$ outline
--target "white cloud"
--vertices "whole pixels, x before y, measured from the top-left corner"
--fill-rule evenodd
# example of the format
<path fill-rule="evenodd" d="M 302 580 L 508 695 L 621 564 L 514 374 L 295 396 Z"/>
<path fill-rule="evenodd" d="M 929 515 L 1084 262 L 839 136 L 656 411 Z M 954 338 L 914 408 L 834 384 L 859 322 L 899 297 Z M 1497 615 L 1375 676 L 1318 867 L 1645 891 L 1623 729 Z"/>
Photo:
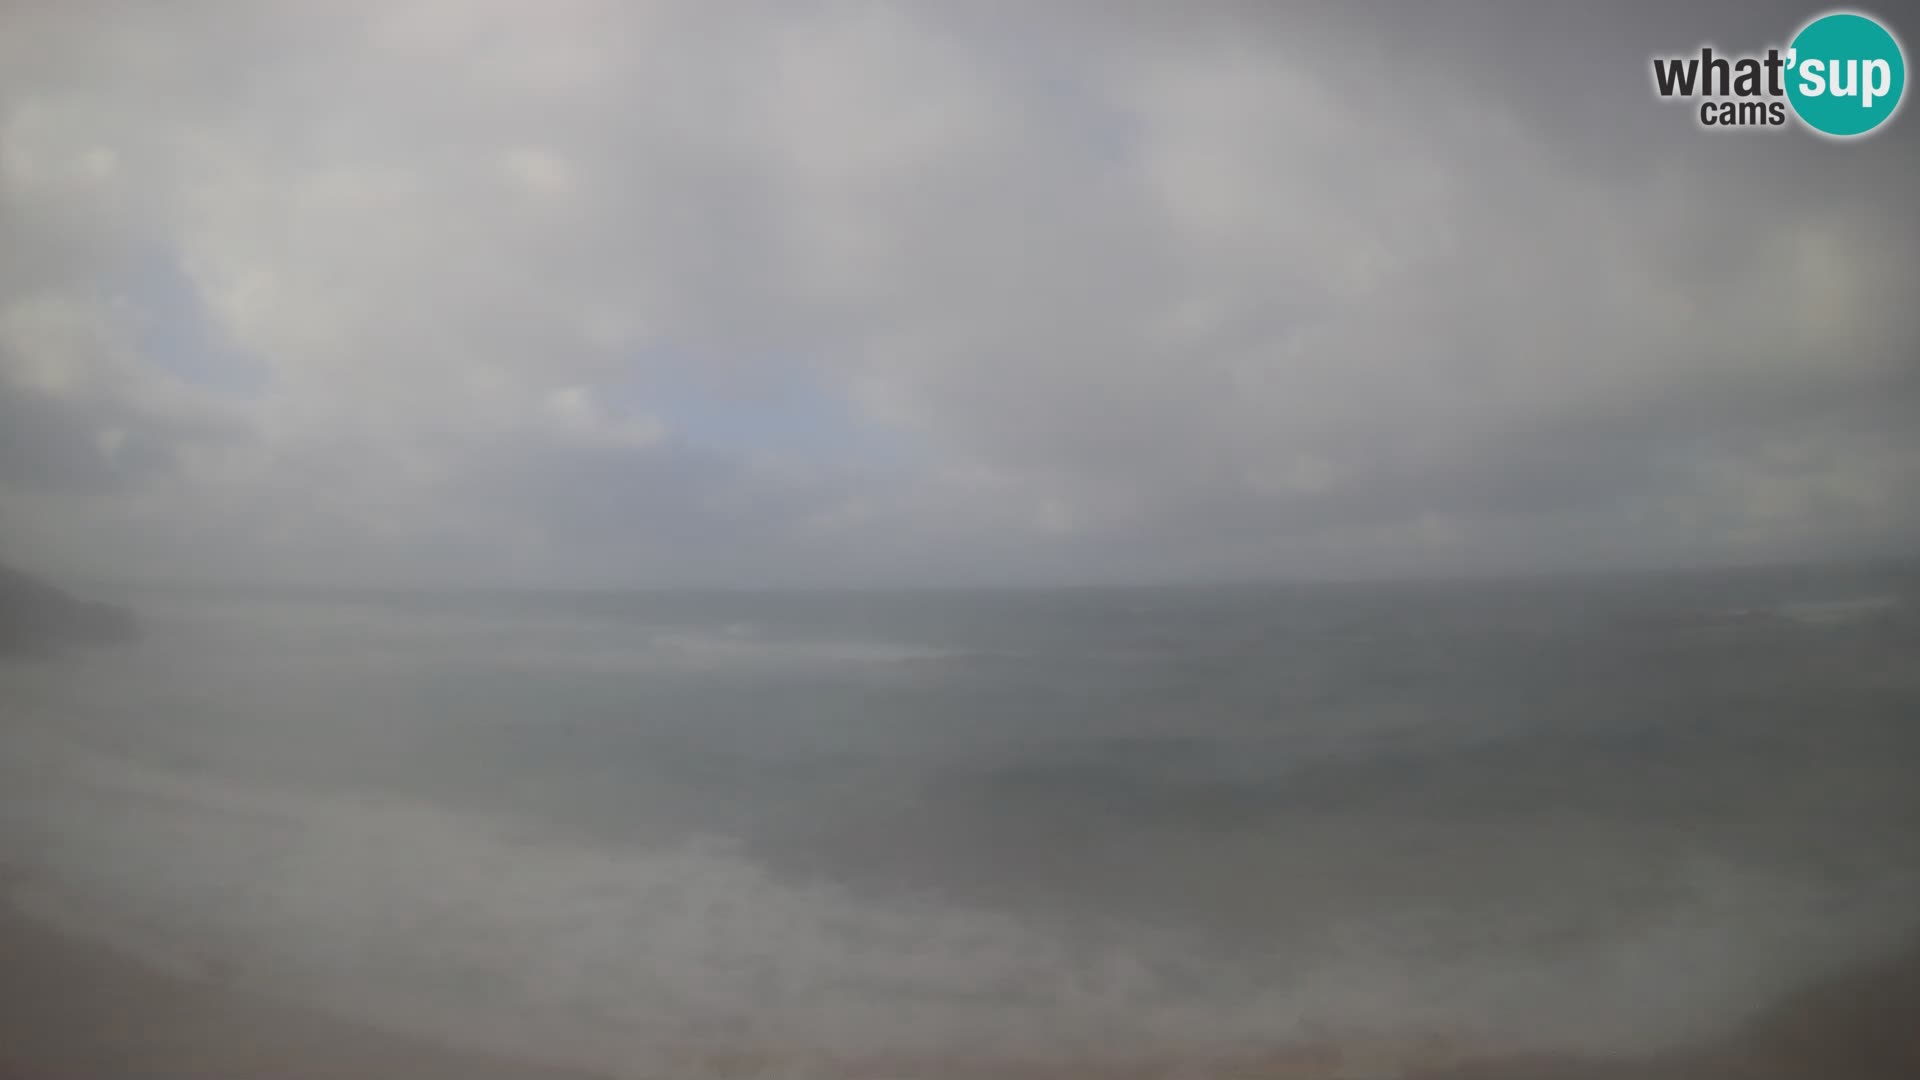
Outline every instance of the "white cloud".
<path fill-rule="evenodd" d="M 653 417 L 613 417 L 588 387 L 574 385 L 553 390 L 545 399 L 544 410 L 552 428 L 564 438 L 581 444 L 632 449 L 644 449 L 658 445 L 666 436 L 666 428 Z"/>
<path fill-rule="evenodd" d="M 522 146 L 507 150 L 501 157 L 500 168 L 508 180 L 533 197 L 563 201 L 575 192 L 576 180 L 573 168 L 565 158 L 536 147 Z"/>
<path fill-rule="evenodd" d="M 423 3 L 203 5 L 168 16 L 31 6 L 0 50 L 0 220 L 17 230 L 0 266 L 0 407 L 38 415 L 27 545 L 93 568 L 245 567 L 257 576 L 507 572 L 611 579 L 1116 576 L 1393 571 L 1565 562 L 1577 531 L 1583 553 L 1631 563 L 1896 546 L 1919 526 L 1914 221 L 1903 190 L 1912 140 L 1876 138 L 1839 182 L 1826 143 L 1700 139 L 1651 102 L 1606 128 L 1542 124 L 1544 88 L 1443 62 L 1354 15 L 1348 27 L 1235 8 L 1184 21 L 1065 5 L 1029 19 L 984 6 Z M 52 495 L 58 455 L 113 430 L 118 484 Z M 262 384 L 242 391 L 189 377 L 176 350 L 209 341 L 259 364 Z M 885 445 L 853 463 L 819 449 L 823 425 L 840 443 Z M 143 285 L 153 264 L 178 266 L 187 297 Z M 204 323 L 185 346 L 155 328 Z M 799 383 L 807 400 L 752 404 Z M 27 504 L 0 480 L 0 507 Z"/>

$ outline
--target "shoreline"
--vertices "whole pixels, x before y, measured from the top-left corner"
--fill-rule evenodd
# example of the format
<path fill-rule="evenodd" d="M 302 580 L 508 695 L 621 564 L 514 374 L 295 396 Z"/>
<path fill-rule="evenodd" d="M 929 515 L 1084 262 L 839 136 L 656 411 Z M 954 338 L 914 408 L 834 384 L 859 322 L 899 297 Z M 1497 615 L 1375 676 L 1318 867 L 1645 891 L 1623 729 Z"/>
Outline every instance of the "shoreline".
<path fill-rule="evenodd" d="M 591 1074 L 510 1061 L 354 1023 L 208 981 L 160 971 L 109 946 L 70 936 L 7 907 L 0 911 L 0 1079 L 51 1080 L 58 1078 L 134 1077 L 175 1080 L 251 1077 L 303 1080 L 392 1077 L 414 1080 L 592 1080 Z"/>
<path fill-rule="evenodd" d="M 420 1080 L 589 1080 L 599 1074 L 503 1058 L 349 1021 L 219 984 L 154 969 L 110 946 L 75 938 L 9 908 L 0 914 L 0 1080 L 128 1076 L 148 1078 L 282 1077 L 305 1080 L 392 1076 Z M 1183 1076 L 1252 1080 L 1334 1076 L 1416 1080 L 1639 1080 L 1678 1076 L 1692 1080 L 1810 1080 L 1830 1076 L 1872 1080 L 1920 1077 L 1920 948 L 1920 943 L 1873 967 L 1796 990 L 1722 1040 L 1643 1058 L 1591 1058 L 1554 1054 L 1499 1055 L 1440 1045 L 1409 1054 L 1388 1046 L 1279 1048 L 1247 1055 L 1226 1054 L 1208 1061 L 810 1060 L 806 1074 L 878 1080 L 902 1076 L 949 1076 L 957 1080 L 1120 1078 L 1154 1080 Z M 758 1053 L 683 1056 L 675 1076 L 778 1075 L 778 1065 Z M 1364 1061 L 1423 1059 L 1422 1067 L 1385 1071 Z"/>

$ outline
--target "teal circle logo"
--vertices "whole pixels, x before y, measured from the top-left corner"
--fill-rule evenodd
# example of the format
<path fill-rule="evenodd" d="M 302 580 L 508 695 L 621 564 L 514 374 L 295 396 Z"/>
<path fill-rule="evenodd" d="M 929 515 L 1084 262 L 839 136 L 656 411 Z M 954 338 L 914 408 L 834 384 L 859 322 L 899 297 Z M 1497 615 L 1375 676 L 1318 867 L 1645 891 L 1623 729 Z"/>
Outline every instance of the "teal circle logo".
<path fill-rule="evenodd" d="M 1881 125 L 1897 111 L 1904 90 L 1905 68 L 1902 50 L 1892 34 L 1875 20 L 1860 14 L 1845 12 L 1825 15 L 1806 25 L 1790 43 L 1787 95 L 1799 119 L 1819 133 L 1840 138 L 1862 135 Z"/>

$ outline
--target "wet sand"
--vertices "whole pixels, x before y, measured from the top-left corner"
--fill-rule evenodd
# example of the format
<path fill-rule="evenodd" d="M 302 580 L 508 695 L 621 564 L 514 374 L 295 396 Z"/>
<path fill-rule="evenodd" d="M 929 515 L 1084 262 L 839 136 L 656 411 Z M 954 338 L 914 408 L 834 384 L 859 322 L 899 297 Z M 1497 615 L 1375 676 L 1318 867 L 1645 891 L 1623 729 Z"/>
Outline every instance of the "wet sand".
<path fill-rule="evenodd" d="M 1920 1077 L 1920 941 L 1898 955 L 1858 971 L 1821 981 L 1792 992 L 1726 1037 L 1702 1046 L 1635 1061 L 1522 1058 L 1478 1062 L 1470 1066 L 1434 1072 L 1429 1080 L 1658 1080 L 1840 1080 L 1909 1080 Z"/>
<path fill-rule="evenodd" d="M 249 1078 L 301 1080 L 390 1077 L 417 1080 L 585 1080 L 581 1075 L 505 1062 L 359 1026 L 262 1000 L 238 991 L 156 971 L 107 948 L 73 939 L 6 912 L 0 915 L 0 1076 L 12 1080 L 72 1080 L 101 1077 L 201 1080 Z"/>
<path fill-rule="evenodd" d="M 284 1077 L 299 1080 L 405 1076 L 411 1080 L 586 1080 L 586 1074 L 489 1057 L 344 1022 L 217 985 L 155 971 L 102 946 L 75 940 L 9 913 L 0 916 L 0 1077 L 39 1080 L 104 1077 L 178 1078 Z M 948 1075 L 960 1080 L 1211 1077 L 1226 1080 L 1410 1075 L 1428 1080 L 1753 1080 L 1909 1080 L 1920 1077 L 1920 950 L 1920 945 L 1880 966 L 1806 988 L 1789 996 L 1723 1041 L 1640 1060 L 1494 1054 L 1441 1044 L 1304 1047 L 1204 1061 L 946 1061 L 813 1059 L 801 1067 L 808 1075 L 878 1078 L 904 1075 Z M 779 1070 L 767 1056 L 752 1053 L 689 1054 L 668 1070 L 674 1076 L 775 1075 Z"/>

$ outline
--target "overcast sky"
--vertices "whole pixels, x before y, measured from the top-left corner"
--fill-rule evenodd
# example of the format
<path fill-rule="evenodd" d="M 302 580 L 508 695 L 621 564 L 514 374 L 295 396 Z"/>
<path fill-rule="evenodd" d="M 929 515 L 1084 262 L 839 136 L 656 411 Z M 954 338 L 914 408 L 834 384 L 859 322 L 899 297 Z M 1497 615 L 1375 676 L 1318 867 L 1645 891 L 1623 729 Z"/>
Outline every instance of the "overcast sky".
<path fill-rule="evenodd" d="M 1708 134 L 1649 88 L 1651 54 L 1781 45 L 1815 9 L 1761 4 L 1282 4 L 339 2 L 109 5 L 12 1 L 0 9 L 0 558 L 61 575 L 386 584 L 867 584 L 1299 578 L 1658 566 L 1920 551 L 1920 238 L 1913 109 L 1871 138 L 1841 145 L 1798 130 Z"/>

